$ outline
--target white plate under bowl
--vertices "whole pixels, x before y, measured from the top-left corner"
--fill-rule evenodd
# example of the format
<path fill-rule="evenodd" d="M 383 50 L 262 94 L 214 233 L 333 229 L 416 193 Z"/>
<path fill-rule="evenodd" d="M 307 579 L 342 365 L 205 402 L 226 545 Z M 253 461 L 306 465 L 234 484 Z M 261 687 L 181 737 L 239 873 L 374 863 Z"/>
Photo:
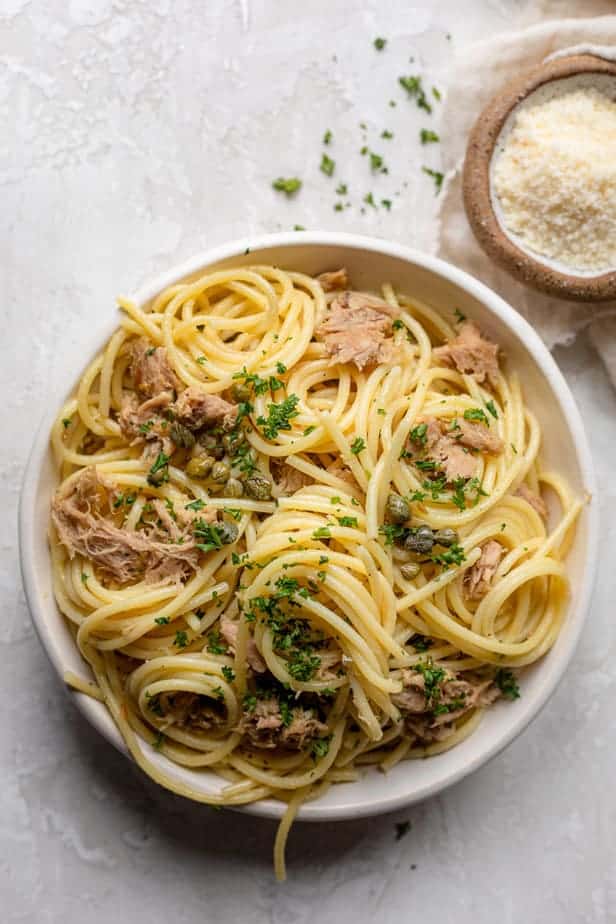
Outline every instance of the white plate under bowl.
<path fill-rule="evenodd" d="M 388 812 L 437 793 L 477 769 L 519 735 L 545 705 L 566 670 L 578 640 L 589 604 L 595 567 L 598 529 L 598 508 L 592 462 L 580 415 L 570 392 L 551 355 L 528 323 L 495 293 L 464 272 L 444 262 L 394 243 L 346 234 L 319 232 L 293 232 L 233 242 L 199 255 L 153 280 L 132 297 L 142 307 L 167 286 L 221 266 L 267 263 L 312 274 L 346 265 L 355 288 L 377 289 L 385 281 L 451 315 L 456 308 L 479 323 L 486 333 L 501 345 L 510 364 L 520 375 L 526 401 L 538 418 L 543 431 L 543 456 L 547 465 L 561 471 L 578 495 L 589 494 L 592 500 L 584 508 L 567 562 L 572 591 L 564 627 L 549 655 L 523 673 L 522 698 L 512 703 L 498 703 L 488 711 L 475 733 L 451 750 L 426 760 L 402 762 L 386 775 L 371 769 L 358 782 L 334 785 L 322 799 L 302 806 L 299 817 L 308 821 L 343 819 Z M 89 675 L 53 598 L 49 553 L 46 540 L 50 499 L 58 481 L 49 446 L 49 430 L 60 405 L 73 390 L 85 363 L 82 350 L 79 356 L 67 357 L 65 389 L 51 403 L 33 447 L 24 478 L 20 509 L 20 556 L 26 596 L 39 637 L 60 677 L 67 668 L 83 676 Z M 124 743 L 104 705 L 78 692 L 69 693 L 88 720 L 117 748 L 127 754 Z M 218 791 L 225 783 L 211 772 L 181 768 L 144 744 L 151 756 L 176 778 L 205 793 Z M 93 338 L 88 361 L 99 351 L 119 321 L 112 311 L 105 325 Z M 243 810 L 267 817 L 280 817 L 284 805 L 274 799 L 247 806 Z"/>

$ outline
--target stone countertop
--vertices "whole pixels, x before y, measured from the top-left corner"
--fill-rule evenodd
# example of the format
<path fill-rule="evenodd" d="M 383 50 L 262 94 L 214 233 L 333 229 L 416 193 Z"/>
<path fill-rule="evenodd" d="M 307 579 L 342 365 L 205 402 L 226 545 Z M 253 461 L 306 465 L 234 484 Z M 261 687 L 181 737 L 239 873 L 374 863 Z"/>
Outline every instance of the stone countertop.
<path fill-rule="evenodd" d="M 113 310 L 113 297 L 202 248 L 235 237 L 305 225 L 380 235 L 428 249 L 434 243 L 434 187 L 420 166 L 438 167 L 438 145 L 420 148 L 417 129 L 434 124 L 405 99 L 397 77 L 420 72 L 428 86 L 438 85 L 453 46 L 568 11 L 567 0 L 467 0 L 364 2 L 319 0 L 4 0 L 0 3 L 0 102 L 6 127 L 1 147 L 4 324 L 1 481 L 5 514 L 1 522 L 0 892 L 5 924 L 91 924 L 111 919 L 138 924 L 252 920 L 280 924 L 428 920 L 448 924 L 608 922 L 616 917 L 615 795 L 616 725 L 612 711 L 616 687 L 615 573 L 612 563 L 616 498 L 610 453 L 616 443 L 616 398 L 590 346 L 583 340 L 555 353 L 587 421 L 603 493 L 602 560 L 590 619 L 567 677 L 542 715 L 504 754 L 443 795 L 395 815 L 346 823 L 294 826 L 288 848 L 289 881 L 281 887 L 274 882 L 270 859 L 275 823 L 191 804 L 156 789 L 95 733 L 70 705 L 33 632 L 18 575 L 16 515 L 22 468 L 49 390 L 75 372 L 62 366 L 66 346 L 88 340 L 90 327 Z M 300 195 L 289 200 L 270 189 L 273 177 L 298 174 L 305 182 Z M 384 157 L 390 173 L 373 176 L 359 150 L 364 143 Z M 325 130 L 335 135 L 326 152 L 337 161 L 334 179 L 318 171 Z M 334 211 L 336 183 L 348 183 L 350 207 Z M 393 204 L 375 209 L 361 202 L 368 192 Z M 395 823 L 409 820 L 412 828 L 398 841 Z M 378 34 L 389 40 L 383 53 L 371 45 Z"/>

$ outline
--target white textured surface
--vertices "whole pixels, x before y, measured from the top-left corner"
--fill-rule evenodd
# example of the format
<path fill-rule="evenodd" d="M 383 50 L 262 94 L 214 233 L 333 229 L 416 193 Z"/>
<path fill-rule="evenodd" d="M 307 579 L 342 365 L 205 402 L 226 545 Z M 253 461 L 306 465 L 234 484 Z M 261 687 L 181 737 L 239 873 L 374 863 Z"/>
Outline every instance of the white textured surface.
<path fill-rule="evenodd" d="M 195 806 L 153 790 L 71 710 L 31 629 L 18 578 L 15 517 L 21 470 L 49 386 L 63 377 L 63 344 L 83 340 L 99 316 L 112 310 L 113 296 L 202 247 L 236 236 L 300 224 L 377 233 L 426 248 L 433 244 L 433 191 L 419 164 L 437 165 L 438 151 L 418 151 L 417 129 L 426 122 L 396 87 L 397 76 L 420 70 L 436 80 L 450 53 L 447 31 L 457 44 L 536 20 L 540 6 L 527 0 L 467 1 L 418 2 L 412 9 L 405 1 L 267 0 L 129 0 L 0 0 L 0 101 L 5 129 L 0 146 L 5 334 L 2 349 L 3 512 L 1 538 L 0 888 L 2 924 L 94 924 L 110 916 L 135 923 L 256 920 L 266 922 L 434 920 L 448 924 L 608 922 L 616 917 L 615 794 L 611 781 L 616 754 L 614 594 L 613 546 L 616 499 L 610 454 L 616 438 L 616 398 L 587 343 L 557 353 L 589 424 L 605 500 L 604 551 L 593 612 L 569 676 L 544 713 L 506 753 L 445 795 L 396 816 L 334 825 L 296 826 L 289 847 L 290 882 L 277 887 L 270 873 L 271 822 Z M 330 127 L 336 136 L 331 152 L 356 204 L 366 191 L 395 199 L 391 213 L 333 212 L 333 183 L 318 172 L 322 133 Z M 367 144 L 387 157 L 391 174 L 373 180 L 361 156 L 361 120 L 369 126 Z M 306 181 L 300 196 L 287 202 L 269 189 L 273 176 L 297 173 Z M 395 822 L 409 818 L 413 829 L 396 842 Z M 391 39 L 379 56 L 370 43 L 379 33 Z M 555 16 L 572 5 L 554 0 L 545 6 Z M 394 142 L 377 139 L 384 127 L 397 133 Z"/>

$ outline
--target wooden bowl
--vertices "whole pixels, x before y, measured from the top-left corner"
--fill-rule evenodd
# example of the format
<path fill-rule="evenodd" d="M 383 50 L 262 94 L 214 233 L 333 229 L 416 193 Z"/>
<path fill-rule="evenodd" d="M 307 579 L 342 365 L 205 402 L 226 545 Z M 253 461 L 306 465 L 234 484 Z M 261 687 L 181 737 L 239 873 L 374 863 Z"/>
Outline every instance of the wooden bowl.
<path fill-rule="evenodd" d="M 492 99 L 479 116 L 469 136 L 463 172 L 463 195 L 466 214 L 477 241 L 489 256 L 512 275 L 524 283 L 548 294 L 569 300 L 602 301 L 616 298 L 616 271 L 579 275 L 563 272 L 517 245 L 503 229 L 493 207 L 490 185 L 490 170 L 492 157 L 502 129 L 513 110 L 532 93 L 547 83 L 583 75 L 609 75 L 616 78 L 616 63 L 593 55 L 584 54 L 557 58 L 525 72 L 507 85 Z"/>

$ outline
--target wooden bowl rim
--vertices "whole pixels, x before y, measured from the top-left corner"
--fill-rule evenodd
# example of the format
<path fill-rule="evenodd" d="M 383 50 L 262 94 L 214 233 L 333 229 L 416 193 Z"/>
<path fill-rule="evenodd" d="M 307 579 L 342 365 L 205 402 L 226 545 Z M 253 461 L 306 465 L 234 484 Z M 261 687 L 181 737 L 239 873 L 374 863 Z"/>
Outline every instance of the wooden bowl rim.
<path fill-rule="evenodd" d="M 463 169 L 463 200 L 469 222 L 477 240 L 487 254 L 506 270 L 529 285 L 548 294 L 572 300 L 603 301 L 616 298 L 616 270 L 588 276 L 564 273 L 551 267 L 518 246 L 504 231 L 495 213 L 490 192 L 490 170 L 493 153 L 502 129 L 511 112 L 531 93 L 547 83 L 586 73 L 607 74 L 616 78 L 616 62 L 590 54 L 576 54 L 547 61 L 525 72 L 508 83 L 483 109 L 470 132 Z"/>

